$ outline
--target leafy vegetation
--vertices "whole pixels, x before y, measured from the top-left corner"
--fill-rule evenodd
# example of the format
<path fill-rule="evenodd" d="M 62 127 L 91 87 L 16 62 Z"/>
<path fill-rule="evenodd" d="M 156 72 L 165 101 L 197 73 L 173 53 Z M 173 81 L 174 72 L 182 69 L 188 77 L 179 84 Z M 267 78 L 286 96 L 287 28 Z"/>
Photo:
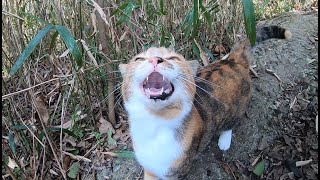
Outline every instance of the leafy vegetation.
<path fill-rule="evenodd" d="M 275 1 L 269 0 L 253 0 L 255 7 L 256 20 L 270 19 L 270 18 L 278 15 L 282 13 L 288 12 L 294 10 L 302 10 L 306 8 L 307 7 L 313 6 L 317 4 L 317 1 L 309 0 L 296 0 L 298 1 L 292 0 L 279 0 Z"/>

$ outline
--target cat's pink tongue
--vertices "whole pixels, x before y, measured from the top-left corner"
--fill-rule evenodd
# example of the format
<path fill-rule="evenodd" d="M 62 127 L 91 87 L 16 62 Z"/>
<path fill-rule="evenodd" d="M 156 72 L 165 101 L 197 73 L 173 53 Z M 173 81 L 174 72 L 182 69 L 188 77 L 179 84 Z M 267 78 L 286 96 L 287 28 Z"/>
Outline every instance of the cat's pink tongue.
<path fill-rule="evenodd" d="M 154 82 L 160 82 L 164 80 L 163 74 L 162 76 L 161 74 L 157 72 L 153 72 L 148 76 L 148 80 Z"/>
<path fill-rule="evenodd" d="M 161 90 L 162 88 L 167 89 L 170 84 L 170 82 L 161 74 L 157 72 L 153 72 L 147 77 L 143 83 L 145 89 L 150 89 L 152 91 L 157 92 Z"/>

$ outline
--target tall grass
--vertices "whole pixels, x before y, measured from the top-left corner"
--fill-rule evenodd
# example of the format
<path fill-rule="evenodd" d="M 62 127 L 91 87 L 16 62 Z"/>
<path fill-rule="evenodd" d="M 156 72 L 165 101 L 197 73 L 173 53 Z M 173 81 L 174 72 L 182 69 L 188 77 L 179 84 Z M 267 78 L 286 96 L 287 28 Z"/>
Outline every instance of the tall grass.
<path fill-rule="evenodd" d="M 2 93 L 3 157 L 4 164 L 2 172 L 13 179 L 32 178 L 49 179 L 56 176 L 49 172 L 50 168 L 64 178 L 71 177 L 69 166 L 65 164 L 66 152 L 85 157 L 91 157 L 91 151 L 99 148 L 106 151 L 113 150 L 110 146 L 116 131 L 105 133 L 98 130 L 102 122 L 101 118 L 109 121 L 116 130 L 126 125 L 126 116 L 121 105 L 122 101 L 119 95 L 119 86 L 121 79 L 118 69 L 118 64 L 127 62 L 132 56 L 152 46 L 163 46 L 173 48 L 188 59 L 200 59 L 200 51 L 206 52 L 210 62 L 220 58 L 223 54 L 217 54 L 214 50 L 216 46 L 223 46 L 228 50 L 237 39 L 237 34 L 244 27 L 242 2 L 233 0 L 220 1 L 216 0 L 205 1 L 201 0 L 173 1 L 162 0 L 156 1 L 131 0 L 123 1 L 112 0 L 108 1 L 99 0 L 73 1 L 68 0 L 52 1 L 3 0 L 2 21 Z M 82 142 L 89 137 L 96 137 L 88 146 L 82 148 L 78 146 L 67 147 L 64 141 L 66 137 L 73 137 L 76 144 Z M 125 148 L 118 143 L 118 150 Z M 129 141 L 125 141 L 130 146 Z"/>

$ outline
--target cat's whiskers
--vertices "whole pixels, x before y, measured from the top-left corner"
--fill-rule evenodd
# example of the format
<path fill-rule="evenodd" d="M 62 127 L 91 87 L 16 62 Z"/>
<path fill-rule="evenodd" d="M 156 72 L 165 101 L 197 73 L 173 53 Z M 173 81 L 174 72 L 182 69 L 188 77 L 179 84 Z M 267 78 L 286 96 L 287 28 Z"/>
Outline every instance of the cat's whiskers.
<path fill-rule="evenodd" d="M 117 105 L 117 104 L 122 97 L 123 97 L 121 93 L 115 97 L 116 104 L 115 102 L 113 109 L 114 111 L 114 109 Z"/>
<path fill-rule="evenodd" d="M 188 80 L 188 78 L 184 75 L 180 73 L 176 73 L 176 74 L 179 80 L 180 77 L 182 81 L 183 80 L 186 82 L 194 85 L 206 93 L 212 97 L 210 93 L 201 87 L 197 85 L 198 84 L 191 82 L 193 81 Z M 196 92 L 199 97 L 201 96 Z M 214 84 L 210 84 L 208 85 L 212 85 Z"/>
<path fill-rule="evenodd" d="M 197 82 L 197 80 L 205 83 L 209 85 L 223 89 L 223 87 L 222 87 L 207 80 L 196 76 L 194 78 Z M 182 76 L 184 76 L 183 74 Z"/>
<path fill-rule="evenodd" d="M 223 89 L 224 88 L 207 80 L 196 76 L 195 77 L 194 76 L 195 80 L 199 80 L 200 81 L 205 82 L 205 83 L 210 85 L 216 87 Z M 184 66 L 180 66 L 179 69 L 190 69 L 190 67 Z M 185 75 L 181 74 L 180 75 L 185 77 Z"/>
<path fill-rule="evenodd" d="M 119 86 L 115 88 L 111 93 L 106 96 L 106 98 L 105 98 L 101 101 L 98 103 L 100 104 L 104 103 L 110 96 L 122 87 L 122 84 L 125 82 L 121 82 L 123 83 L 120 83 L 116 86 Z"/>
<path fill-rule="evenodd" d="M 211 95 L 208 91 L 199 86 L 191 81 L 178 74 L 178 78 L 182 78 L 180 79 L 183 80 L 187 83 L 190 83 L 194 85 L 207 94 L 211 97 L 218 101 L 219 102 L 223 104 L 226 104 L 222 102 L 215 97 Z"/>
<path fill-rule="evenodd" d="M 196 91 L 196 90 L 193 89 L 189 84 L 190 83 L 183 83 L 179 81 L 178 81 L 180 85 L 186 88 L 191 91 L 191 92 L 186 92 L 188 91 L 184 90 L 186 93 L 191 95 L 192 90 L 193 91 L 195 91 L 195 95 L 197 95 L 200 99 L 203 103 L 204 102 L 201 97 Z M 196 103 L 202 104 L 196 99 L 198 98 L 194 97 L 194 100 L 198 102 Z M 194 101 L 193 100 L 189 98 L 191 103 L 194 104 Z"/>
<path fill-rule="evenodd" d="M 177 81 L 182 87 L 186 87 L 187 89 L 191 90 L 193 89 L 186 84 L 179 81 Z M 188 91 L 183 88 L 182 88 L 185 93 L 189 95 L 192 95 L 192 93 Z M 187 97 L 189 101 L 189 103 L 192 103 L 193 105 L 193 101 L 188 95 Z"/>
<path fill-rule="evenodd" d="M 120 105 L 120 100 L 121 100 L 123 96 L 121 92 L 118 96 L 117 95 L 115 99 L 116 101 L 115 105 L 114 103 L 113 112 L 115 109 L 116 106 L 117 108 L 117 104 Z M 124 90 L 126 91 L 130 88 L 128 87 Z"/>
<path fill-rule="evenodd" d="M 224 88 L 207 80 L 199 77 L 194 77 L 196 81 L 197 80 L 198 80 L 210 85 L 220 88 L 224 90 Z"/>

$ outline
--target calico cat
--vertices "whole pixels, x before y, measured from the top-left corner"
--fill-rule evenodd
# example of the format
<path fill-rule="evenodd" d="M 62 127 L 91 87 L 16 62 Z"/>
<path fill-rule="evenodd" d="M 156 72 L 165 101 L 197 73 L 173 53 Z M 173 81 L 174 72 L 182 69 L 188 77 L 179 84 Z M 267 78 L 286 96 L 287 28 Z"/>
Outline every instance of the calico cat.
<path fill-rule="evenodd" d="M 125 108 L 128 114 L 130 127 L 130 132 L 137 161 L 144 167 L 144 179 L 176 179 L 180 175 L 186 174 L 191 166 L 192 159 L 208 145 L 215 134 L 219 134 L 218 147 L 224 151 L 230 148 L 232 133 L 232 126 L 239 122 L 247 107 L 251 96 L 251 81 L 249 73 L 250 49 L 249 40 L 243 40 L 235 46 L 226 60 L 220 60 L 200 68 L 198 61 L 188 61 L 180 54 L 166 48 L 150 48 L 132 58 L 128 64 L 120 64 L 119 68 L 123 77 L 123 82 L 121 92 L 123 97 Z M 272 38 L 288 39 L 292 36 L 289 30 L 276 26 L 270 26 L 257 29 L 257 43 Z"/>

